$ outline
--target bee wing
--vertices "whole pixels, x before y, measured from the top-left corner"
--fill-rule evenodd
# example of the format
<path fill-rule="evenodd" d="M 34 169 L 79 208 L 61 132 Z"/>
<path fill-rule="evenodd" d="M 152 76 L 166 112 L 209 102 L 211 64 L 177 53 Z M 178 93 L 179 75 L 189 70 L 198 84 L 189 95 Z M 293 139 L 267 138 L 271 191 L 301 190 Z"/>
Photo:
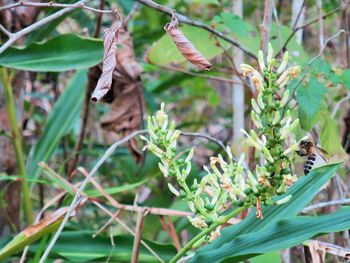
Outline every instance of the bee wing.
<path fill-rule="evenodd" d="M 320 148 L 316 147 L 317 151 L 316 152 L 316 159 L 314 165 L 314 167 L 317 167 L 327 164 L 328 161 L 327 160 L 325 156 L 324 155 L 324 151 L 320 151 Z"/>
<path fill-rule="evenodd" d="M 324 155 L 329 155 L 328 152 L 323 149 L 319 147 L 316 146 L 314 147 Z"/>

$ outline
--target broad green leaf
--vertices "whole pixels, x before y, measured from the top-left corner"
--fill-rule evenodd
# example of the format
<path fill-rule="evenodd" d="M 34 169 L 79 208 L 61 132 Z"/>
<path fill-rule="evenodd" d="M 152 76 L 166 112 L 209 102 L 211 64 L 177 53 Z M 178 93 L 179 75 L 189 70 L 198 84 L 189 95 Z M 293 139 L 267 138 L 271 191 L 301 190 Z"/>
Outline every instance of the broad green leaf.
<path fill-rule="evenodd" d="M 240 36 L 248 36 L 248 28 L 245 22 L 238 16 L 232 13 L 221 13 L 220 15 L 215 17 L 214 19 L 220 23 L 221 23 L 231 31 L 231 32 Z"/>
<path fill-rule="evenodd" d="M 75 73 L 68 86 L 61 95 L 50 113 L 42 135 L 31 150 L 27 163 L 27 172 L 31 178 L 36 178 L 40 172 L 39 161 L 47 162 L 58 145 L 61 138 L 68 130 L 70 126 L 79 116 L 84 95 L 84 90 L 87 84 L 87 70 L 83 70 Z"/>
<path fill-rule="evenodd" d="M 57 72 L 75 69 L 81 69 L 88 68 L 97 64 L 102 61 L 103 49 L 102 41 L 91 38 L 85 38 L 72 34 L 68 34 L 66 35 L 62 35 L 42 43 L 35 43 L 22 48 L 8 48 L 5 52 L 0 55 L 0 65 L 5 67 L 31 71 L 48 72 Z"/>
<path fill-rule="evenodd" d="M 310 124 L 313 119 L 320 108 L 322 100 L 324 99 L 324 95 L 327 91 L 323 83 L 321 83 L 314 78 L 311 78 L 307 84 L 299 86 L 297 93 L 297 99 L 299 106 L 299 111 L 298 109 L 299 114 L 300 124 L 303 129 L 308 130 L 312 128 Z"/>
<path fill-rule="evenodd" d="M 133 236 L 119 235 L 113 237 L 115 245 L 116 246 L 112 247 L 110 237 L 102 235 L 92 238 L 93 232 L 83 231 L 64 231 L 51 251 L 50 259 L 62 259 L 68 262 L 105 262 L 110 255 L 109 262 L 131 262 L 133 244 Z M 144 240 L 165 262 L 169 262 L 170 258 L 176 254 L 176 249 L 171 245 L 165 245 L 145 240 Z M 160 262 L 140 243 L 139 262 Z M 37 247 L 35 244 L 29 248 L 31 252 L 35 252 Z"/>
<path fill-rule="evenodd" d="M 166 32 L 152 47 L 148 55 L 148 60 L 152 63 L 163 65 L 167 65 L 171 63 L 177 63 L 186 61 L 186 60 L 177 49 L 175 45 L 169 35 Z M 198 50 L 207 59 L 211 59 L 216 56 L 222 53 L 222 49 L 215 44 L 216 41 L 215 38 L 211 37 L 210 33 L 202 29 L 186 25 L 181 26 L 181 30 L 184 34 L 192 43 Z M 226 43 L 223 45 L 227 45 Z"/>
<path fill-rule="evenodd" d="M 316 195 L 327 181 L 333 177 L 340 164 L 331 164 L 313 170 L 306 176 L 301 177 L 281 198 L 287 195 L 292 195 L 292 198 L 285 204 L 279 206 L 265 207 L 263 208 L 264 220 L 258 220 L 255 215 L 255 208 L 241 223 L 226 228 L 222 231 L 220 237 L 210 244 L 209 244 L 198 250 L 196 255 L 200 255 L 208 250 L 216 249 L 229 242 L 237 236 L 251 232 L 262 230 L 278 220 L 285 218 L 292 217 L 298 214 Z"/>
<path fill-rule="evenodd" d="M 340 134 L 338 128 L 337 120 L 336 119 L 332 119 L 329 113 L 330 112 L 325 112 L 321 115 L 323 115 L 323 122 L 321 125 L 321 130 L 320 139 L 322 148 L 327 151 L 330 155 L 340 154 L 344 154 L 344 150 L 340 140 Z"/>
<path fill-rule="evenodd" d="M 250 233 L 239 236 L 226 243 L 222 246 L 213 250 L 207 250 L 207 252 L 195 257 L 196 262 L 203 262 L 204 259 L 207 262 L 220 262 L 228 257 L 227 262 L 238 262 L 261 253 L 288 248 L 296 245 L 315 236 L 327 233 L 338 232 L 350 228 L 350 207 L 345 207 L 334 213 L 322 216 L 301 216 L 284 219 L 275 222 L 268 227 L 260 231 Z"/>

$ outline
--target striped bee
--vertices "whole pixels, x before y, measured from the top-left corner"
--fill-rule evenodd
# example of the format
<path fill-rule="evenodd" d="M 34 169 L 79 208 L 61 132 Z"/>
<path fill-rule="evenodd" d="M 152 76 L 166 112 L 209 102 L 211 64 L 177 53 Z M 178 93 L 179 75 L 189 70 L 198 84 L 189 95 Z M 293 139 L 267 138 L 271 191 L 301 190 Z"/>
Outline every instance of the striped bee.
<path fill-rule="evenodd" d="M 312 169 L 323 165 L 327 163 L 327 161 L 325 157 L 328 153 L 324 150 L 318 147 L 313 143 L 311 141 L 303 140 L 299 143 L 299 149 L 297 152 L 298 155 L 303 156 L 301 157 L 307 156 L 307 160 L 304 165 L 304 174 L 307 175 Z"/>

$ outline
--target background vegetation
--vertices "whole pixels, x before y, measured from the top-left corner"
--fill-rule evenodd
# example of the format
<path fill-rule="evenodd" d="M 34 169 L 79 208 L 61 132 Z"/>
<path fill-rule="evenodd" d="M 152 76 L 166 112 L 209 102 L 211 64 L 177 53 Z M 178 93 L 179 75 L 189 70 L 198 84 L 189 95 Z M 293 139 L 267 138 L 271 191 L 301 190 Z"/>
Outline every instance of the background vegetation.
<path fill-rule="evenodd" d="M 59 258 L 69 262 L 167 262 L 200 231 L 192 226 L 186 217 L 192 214 L 185 200 L 175 198 L 168 188 L 168 182 L 176 184 L 174 178 L 164 178 L 158 167 L 158 159 L 150 153 L 141 151 L 145 143 L 137 137 L 145 133 L 146 117 L 157 111 L 161 102 L 165 103 L 167 112 L 183 133 L 178 142 L 179 151 L 187 152 L 190 147 L 196 147 L 188 180 L 202 177 L 201 166 L 210 164 L 209 158 L 223 152 L 227 144 L 235 156 L 245 153 L 248 158 L 248 167 L 254 169 L 260 154 L 244 143 L 240 128 L 253 129 L 250 100 L 258 95 L 256 89 L 249 79 L 242 78 L 239 64 L 246 63 L 258 68 L 257 55 L 261 48 L 266 55 L 268 43 L 272 44 L 275 58 L 280 61 L 285 51 L 289 51 L 289 66 L 299 65 L 302 71 L 288 86 L 292 117 L 300 119 L 300 124 L 293 132 L 297 140 L 307 135 L 329 153 L 330 165 L 315 170 L 303 177 L 303 160 L 297 157 L 292 167 L 300 179 L 287 192 L 293 197 L 285 204 L 264 209 L 264 219 L 256 219 L 254 211 L 245 212 L 232 219 L 215 241 L 190 252 L 184 260 L 195 262 L 237 262 L 243 260 L 254 262 L 339 262 L 349 259 L 349 238 L 350 218 L 349 207 L 338 208 L 349 203 L 350 102 L 350 2 L 345 0 L 266 1 L 186 0 L 157 1 L 141 0 L 75 1 L 65 0 L 51 4 L 44 1 L 0 1 L 0 95 L 0 262 L 38 262 L 46 250 L 47 263 Z M 115 21 L 123 21 L 117 39 L 116 67 L 111 69 L 111 88 L 100 102 L 92 103 L 91 95 L 107 65 L 104 56 L 103 33 L 105 29 L 112 29 Z M 200 71 L 179 52 L 163 26 L 171 21 L 172 9 L 177 12 L 181 31 L 212 65 L 211 71 Z M 70 219 L 51 250 L 46 248 L 72 205 Z M 87 182 L 85 190 L 77 195 L 78 187 Z M 90 173 L 91 180 L 83 182 Z"/>

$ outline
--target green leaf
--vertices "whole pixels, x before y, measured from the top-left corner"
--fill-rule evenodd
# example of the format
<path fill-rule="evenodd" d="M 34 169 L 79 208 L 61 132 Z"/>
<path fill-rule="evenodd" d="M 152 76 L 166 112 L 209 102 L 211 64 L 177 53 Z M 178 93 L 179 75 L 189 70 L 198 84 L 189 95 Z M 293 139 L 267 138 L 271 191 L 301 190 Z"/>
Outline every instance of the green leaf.
<path fill-rule="evenodd" d="M 167 65 L 171 63 L 177 63 L 187 61 L 178 50 L 169 35 L 166 32 L 152 47 L 148 55 L 148 58 L 151 63 L 162 65 Z M 202 54 L 206 59 L 210 59 L 222 53 L 222 49 L 215 44 L 216 40 L 212 37 L 210 33 L 202 29 L 186 25 L 181 26 L 181 30 L 184 34 L 192 43 Z M 223 43 L 223 45 L 227 46 L 227 43 Z"/>
<path fill-rule="evenodd" d="M 39 223 L 35 225 L 29 226 L 24 230 L 18 234 L 0 250 L 0 260 L 4 259 L 24 249 L 24 247 L 36 241 L 42 237 L 47 235 L 57 230 L 62 222 L 64 215 L 67 211 L 69 207 L 63 207 L 53 213 L 47 217 L 43 218 Z"/>
<path fill-rule="evenodd" d="M 343 73 L 341 79 L 345 87 L 349 90 L 350 90 L 350 69 L 345 69 Z"/>
<path fill-rule="evenodd" d="M 148 181 L 148 179 L 144 179 L 136 183 L 131 184 L 127 184 L 120 186 L 108 188 L 104 188 L 104 191 L 111 195 L 131 190 L 141 185 L 142 185 Z M 94 189 L 95 190 L 88 190 L 84 191 L 85 194 L 91 197 L 99 197 L 104 196 L 98 190 Z"/>
<path fill-rule="evenodd" d="M 63 259 L 69 262 L 105 262 L 110 255 L 109 262 L 131 262 L 133 244 L 133 236 L 119 235 L 113 237 L 115 245 L 116 246 L 112 247 L 110 237 L 102 235 L 92 238 L 93 232 L 83 231 L 64 231 L 51 251 L 50 258 L 53 259 Z M 150 241 L 144 240 L 166 263 L 176 254 L 176 249 L 171 245 L 162 245 Z M 139 262 L 160 262 L 140 243 Z M 30 247 L 30 252 L 35 252 L 37 247 L 36 245 Z"/>
<path fill-rule="evenodd" d="M 295 216 L 313 199 L 327 181 L 333 177 L 340 164 L 330 164 L 313 170 L 306 176 L 301 177 L 287 192 L 287 193 L 279 198 L 282 198 L 288 195 L 292 195 L 292 198 L 285 204 L 279 206 L 263 207 L 264 220 L 257 220 L 255 214 L 255 208 L 241 223 L 226 228 L 222 231 L 220 237 L 210 244 L 209 244 L 198 250 L 194 259 L 210 250 L 214 250 L 224 245 L 240 235 L 258 231 L 268 227 L 275 222 L 281 219 Z"/>
<path fill-rule="evenodd" d="M 310 130 L 312 127 L 313 120 L 321 106 L 321 103 L 327 90 L 322 82 L 321 84 L 316 78 L 311 78 L 307 84 L 299 86 L 297 93 L 297 99 L 299 106 L 298 110 L 300 122 L 301 127 L 306 130 Z"/>
<path fill-rule="evenodd" d="M 312 216 L 302 216 L 279 220 L 263 230 L 239 236 L 226 243 L 222 246 L 214 250 L 207 250 L 207 252 L 195 257 L 198 262 L 203 262 L 204 259 L 207 262 L 220 262 L 224 259 L 229 257 L 228 262 L 238 262 L 261 253 L 288 248 L 296 245 L 315 236 L 327 233 L 338 232 L 350 228 L 350 207 L 344 207 L 336 212 L 328 215 L 311 217 Z"/>
<path fill-rule="evenodd" d="M 82 69 L 91 67 L 101 62 L 103 54 L 103 46 L 101 40 L 90 38 L 85 38 L 72 34 L 68 34 L 66 35 L 62 35 L 45 42 L 32 44 L 23 48 L 17 48 L 9 47 L 0 57 L 0 65 L 5 67 L 31 71 L 50 72 L 57 72 L 75 69 Z"/>
<path fill-rule="evenodd" d="M 75 122 L 78 117 L 81 110 L 81 107 L 84 96 L 84 90 L 87 84 L 87 70 L 83 70 L 75 73 L 68 86 L 61 95 L 50 113 L 42 135 L 31 150 L 27 163 L 27 172 L 31 178 L 36 178 L 40 172 L 39 161 L 47 162 L 52 155 L 63 135 L 69 130 L 71 123 Z"/>
<path fill-rule="evenodd" d="M 240 36 L 247 36 L 248 34 L 248 29 L 246 24 L 239 16 L 235 15 L 232 13 L 223 13 L 213 19 L 217 20 L 220 24 L 221 23 L 227 27 L 231 32 Z"/>
<path fill-rule="evenodd" d="M 322 148 L 327 151 L 330 155 L 341 154 L 345 153 L 342 145 L 340 139 L 340 134 L 338 128 L 337 120 L 336 119 L 332 119 L 329 113 L 330 112 L 323 112 L 322 117 L 323 115 L 323 123 L 321 126 L 321 130 L 320 139 Z"/>
<path fill-rule="evenodd" d="M 29 45 L 35 42 L 39 42 L 43 40 L 51 34 L 61 22 L 62 22 L 69 16 L 74 12 L 78 11 L 77 10 L 73 10 L 73 11 L 66 13 L 63 15 L 49 22 L 30 33 L 26 39 L 26 45 Z M 50 12 L 46 15 L 48 15 L 52 14 L 52 12 Z M 52 11 L 54 10 L 49 10 Z"/>
<path fill-rule="evenodd" d="M 282 263 L 281 255 L 278 250 L 273 252 L 269 252 L 259 256 L 253 258 L 249 260 L 252 263 L 267 263 L 265 262 L 274 263 Z"/>

